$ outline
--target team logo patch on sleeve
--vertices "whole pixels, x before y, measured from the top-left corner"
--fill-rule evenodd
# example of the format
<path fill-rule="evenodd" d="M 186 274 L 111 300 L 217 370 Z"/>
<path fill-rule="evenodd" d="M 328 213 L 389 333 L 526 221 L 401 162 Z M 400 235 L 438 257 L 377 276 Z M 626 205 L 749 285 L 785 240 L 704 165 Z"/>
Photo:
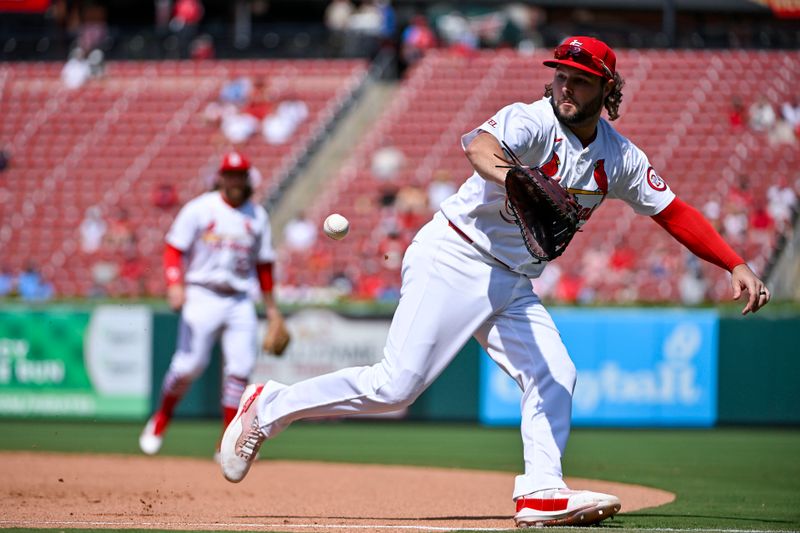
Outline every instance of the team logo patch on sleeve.
<path fill-rule="evenodd" d="M 497 126 L 497 122 L 493 119 L 489 119 L 487 122 L 491 127 L 496 128 Z"/>
<path fill-rule="evenodd" d="M 651 188 L 657 191 L 665 191 L 667 187 L 665 182 L 655 171 L 653 167 L 649 167 L 647 171 L 647 181 Z"/>

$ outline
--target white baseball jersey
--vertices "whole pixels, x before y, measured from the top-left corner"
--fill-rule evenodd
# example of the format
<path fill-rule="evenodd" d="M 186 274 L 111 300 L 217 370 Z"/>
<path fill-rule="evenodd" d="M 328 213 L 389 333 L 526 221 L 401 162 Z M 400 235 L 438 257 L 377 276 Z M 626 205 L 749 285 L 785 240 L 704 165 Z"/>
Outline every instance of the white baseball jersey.
<path fill-rule="evenodd" d="M 530 104 L 516 103 L 506 106 L 483 124 L 462 137 L 462 145 L 465 149 L 475 137 L 484 131 L 505 142 L 526 165 L 539 167 L 575 195 L 582 208 L 579 225 L 583 225 L 606 197 L 624 199 L 637 213 L 651 216 L 657 214 L 675 198 L 674 194 L 651 166 L 645 154 L 629 140 L 618 133 L 603 118 L 598 122 L 596 139 L 584 148 L 580 140 L 556 118 L 549 97 Z M 456 194 L 442 203 L 441 208 L 446 217 L 469 237 L 476 245 L 516 271 L 532 278 L 540 275 L 547 263 L 535 260 L 528 252 L 506 203 L 505 189 L 499 185 L 485 180 L 475 172 L 460 188 Z"/>
<path fill-rule="evenodd" d="M 166 237 L 167 243 L 184 252 L 187 256 L 185 283 L 205 286 L 210 289 L 245 293 L 250 290 L 256 277 L 255 264 L 275 261 L 275 253 L 271 243 L 271 231 L 267 211 L 261 206 L 249 201 L 236 208 L 225 202 L 220 191 L 211 191 L 188 202 L 179 212 Z"/>

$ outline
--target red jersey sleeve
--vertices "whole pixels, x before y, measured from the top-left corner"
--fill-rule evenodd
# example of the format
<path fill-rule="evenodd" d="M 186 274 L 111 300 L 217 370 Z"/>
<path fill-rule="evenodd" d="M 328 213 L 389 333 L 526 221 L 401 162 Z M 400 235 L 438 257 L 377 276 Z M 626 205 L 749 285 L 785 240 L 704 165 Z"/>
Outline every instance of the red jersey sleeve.
<path fill-rule="evenodd" d="M 723 239 L 710 223 L 703 216 L 698 210 L 676 197 L 666 208 L 651 218 L 656 222 L 693 253 L 697 256 L 730 272 L 735 266 L 746 263 Z"/>

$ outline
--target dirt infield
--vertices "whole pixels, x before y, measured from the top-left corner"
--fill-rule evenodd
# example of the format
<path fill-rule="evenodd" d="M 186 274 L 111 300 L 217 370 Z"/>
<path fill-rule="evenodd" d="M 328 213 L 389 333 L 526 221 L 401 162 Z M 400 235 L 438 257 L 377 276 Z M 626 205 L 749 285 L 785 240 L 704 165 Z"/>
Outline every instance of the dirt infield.
<path fill-rule="evenodd" d="M 217 530 L 338 531 L 347 533 L 404 529 L 431 530 L 482 528 L 512 529 L 510 494 L 514 476 L 508 473 L 415 467 L 274 461 L 259 461 L 242 484 L 230 484 L 222 478 L 218 465 L 210 460 L 112 455 L 88 455 L 16 452 L 0 454 L 0 527 L 104 528 L 111 529 L 139 528 Z M 569 486 L 613 493 L 622 498 L 622 513 L 672 502 L 674 495 L 664 491 L 624 484 L 570 478 Z"/>

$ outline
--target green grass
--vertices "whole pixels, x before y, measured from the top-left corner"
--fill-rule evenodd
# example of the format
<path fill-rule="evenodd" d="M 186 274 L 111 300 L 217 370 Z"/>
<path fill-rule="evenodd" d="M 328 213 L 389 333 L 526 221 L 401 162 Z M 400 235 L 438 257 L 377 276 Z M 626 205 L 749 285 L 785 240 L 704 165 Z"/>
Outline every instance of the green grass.
<path fill-rule="evenodd" d="M 610 529 L 696 528 L 742 530 L 800 530 L 800 429 L 647 430 L 578 428 L 573 431 L 564 462 L 565 475 L 647 485 L 677 493 L 677 501 L 666 506 L 622 515 L 606 527 Z M 515 428 L 487 428 L 470 425 L 348 421 L 344 422 L 298 423 L 264 446 L 261 454 L 274 459 L 422 465 L 444 467 L 483 469 L 517 472 L 521 467 L 521 444 Z M 137 453 L 138 424 L 0 421 L 0 449 L 103 453 Z M 218 422 L 177 421 L 171 428 L 163 449 L 163 454 L 208 458 L 219 434 Z"/>

